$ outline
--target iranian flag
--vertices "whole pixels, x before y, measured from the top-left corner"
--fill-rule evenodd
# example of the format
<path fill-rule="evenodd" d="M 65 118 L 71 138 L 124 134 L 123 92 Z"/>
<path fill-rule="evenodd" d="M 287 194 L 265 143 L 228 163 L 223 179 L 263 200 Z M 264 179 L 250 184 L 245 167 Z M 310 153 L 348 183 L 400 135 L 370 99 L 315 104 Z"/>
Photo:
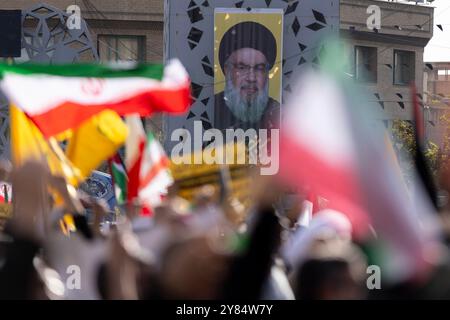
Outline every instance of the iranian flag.
<path fill-rule="evenodd" d="M 315 194 L 316 209 L 318 209 L 319 197 L 327 199 L 327 207 L 345 213 L 351 222 L 357 237 L 365 236 L 370 223 L 360 185 L 358 167 L 358 146 L 353 138 L 352 123 L 348 113 L 345 98 L 342 92 L 336 83 L 328 77 L 311 72 L 305 75 L 301 83 L 297 87 L 296 96 L 287 107 L 287 115 L 283 124 L 280 145 L 280 174 L 290 184 L 297 186 L 301 190 L 308 186 L 310 194 Z"/>
<path fill-rule="evenodd" d="M 87 64 L 81 65 L 8 65 L 0 64 L 0 87 L 12 103 L 25 112 L 41 131 L 46 138 L 53 136 L 66 130 L 75 128 L 92 116 L 106 109 L 114 110 L 120 115 L 124 115 L 137 113 L 141 116 L 147 116 L 157 112 L 182 113 L 188 109 L 191 103 L 190 92 L 190 80 L 182 64 L 177 60 L 171 60 L 166 67 L 162 65 L 91 65 Z"/>
<path fill-rule="evenodd" d="M 373 230 L 382 245 L 385 258 L 376 262 L 383 267 L 385 275 L 393 279 L 405 279 L 409 277 L 421 276 L 430 270 L 430 262 L 433 258 L 427 255 L 427 251 L 435 245 L 438 225 L 433 218 L 433 210 L 420 185 L 414 184 L 417 189 L 413 199 L 406 188 L 391 155 L 386 147 L 385 128 L 374 119 L 380 119 L 368 103 L 358 96 L 358 90 L 341 76 L 327 73 L 323 71 L 317 72 L 313 71 L 304 74 L 304 78 L 297 85 L 289 103 L 285 107 L 286 112 L 280 136 L 280 178 L 301 190 L 307 188 L 327 200 L 327 207 L 341 212 L 346 215 L 351 223 L 355 239 L 363 242 L 373 238 Z"/>
<path fill-rule="evenodd" d="M 129 128 L 129 135 L 126 144 L 126 158 L 125 162 L 128 169 L 128 188 L 127 199 L 130 203 L 137 200 L 142 205 L 142 209 L 143 214 L 149 214 L 153 208 L 161 203 L 162 198 L 167 192 L 167 188 L 174 182 L 168 170 L 169 164 L 169 160 L 162 147 L 150 132 L 146 136 L 141 120 L 138 115 L 127 116 L 126 122 Z"/>

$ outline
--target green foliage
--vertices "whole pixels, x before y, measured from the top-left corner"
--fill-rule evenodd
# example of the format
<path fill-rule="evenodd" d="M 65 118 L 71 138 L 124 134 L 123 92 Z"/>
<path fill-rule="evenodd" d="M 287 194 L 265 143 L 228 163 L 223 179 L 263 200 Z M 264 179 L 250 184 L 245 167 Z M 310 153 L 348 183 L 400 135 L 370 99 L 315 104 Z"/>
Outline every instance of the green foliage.
<path fill-rule="evenodd" d="M 399 161 L 403 164 L 404 174 L 406 179 L 410 178 L 414 164 L 414 157 L 416 153 L 416 148 L 414 127 L 410 122 L 402 120 L 393 120 L 392 133 L 394 145 L 397 149 L 399 156 Z M 431 171 L 435 179 L 437 178 L 438 172 L 443 162 L 443 154 L 444 154 L 437 144 L 431 141 L 427 141 L 424 152 L 425 157 Z"/>
<path fill-rule="evenodd" d="M 401 152 L 402 157 L 411 157 L 415 154 L 416 150 L 414 131 L 412 124 L 406 121 L 402 120 L 393 120 L 392 130 L 393 138 L 394 143 Z"/>

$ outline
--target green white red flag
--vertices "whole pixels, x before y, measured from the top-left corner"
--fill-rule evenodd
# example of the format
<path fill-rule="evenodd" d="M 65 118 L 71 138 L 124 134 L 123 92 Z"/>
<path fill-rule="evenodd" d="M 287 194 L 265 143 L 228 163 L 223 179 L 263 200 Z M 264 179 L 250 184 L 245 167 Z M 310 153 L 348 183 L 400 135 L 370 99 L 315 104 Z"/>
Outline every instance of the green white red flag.
<path fill-rule="evenodd" d="M 146 135 L 140 118 L 136 115 L 126 117 L 126 122 L 129 128 L 129 135 L 126 144 L 126 158 L 125 162 L 128 169 L 128 189 L 127 200 L 131 203 L 137 200 L 143 209 L 142 213 L 147 214 L 151 212 L 153 208 L 161 203 L 162 198 L 166 193 L 168 187 L 174 182 L 168 169 L 169 165 L 169 160 L 162 147 L 150 132 Z"/>
<path fill-rule="evenodd" d="M 181 63 L 177 60 L 171 60 L 166 67 L 158 64 L 144 65 L 111 66 L 90 64 L 78 65 L 12 65 L 0 64 L 0 87 L 12 104 L 21 109 L 37 126 L 42 132 L 46 138 L 76 127 L 92 116 L 106 109 L 114 110 L 120 115 L 124 115 L 136 113 L 142 116 L 147 116 L 157 112 L 182 113 L 188 109 L 191 103 L 190 92 L 190 81 L 187 73 Z"/>

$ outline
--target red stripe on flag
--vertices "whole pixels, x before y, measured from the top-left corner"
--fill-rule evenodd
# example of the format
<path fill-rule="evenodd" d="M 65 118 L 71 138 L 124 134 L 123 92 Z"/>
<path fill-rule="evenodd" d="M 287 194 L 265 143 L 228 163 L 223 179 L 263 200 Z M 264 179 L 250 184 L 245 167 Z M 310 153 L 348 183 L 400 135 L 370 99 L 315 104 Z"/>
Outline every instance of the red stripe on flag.
<path fill-rule="evenodd" d="M 138 157 L 136 161 L 128 171 L 127 173 L 128 177 L 127 194 L 127 198 L 128 202 L 132 202 L 136 197 L 137 199 L 139 189 L 140 173 L 141 164 L 143 156 L 143 151 L 145 147 L 145 140 L 143 140 L 139 142 L 139 153 Z"/>
<path fill-rule="evenodd" d="M 137 113 L 141 116 L 147 116 L 157 112 L 182 113 L 188 110 L 191 103 L 189 84 L 181 88 L 172 90 L 160 89 L 148 91 L 136 95 L 131 98 L 116 103 L 97 105 L 86 105 L 70 102 L 66 102 L 44 113 L 32 115 L 28 114 L 27 115 L 41 131 L 46 138 L 53 136 L 66 130 L 76 128 L 92 116 L 104 110 L 110 109 L 115 111 L 120 115 L 124 115 Z"/>
<path fill-rule="evenodd" d="M 333 209 L 340 211 L 348 217 L 352 224 L 355 237 L 361 238 L 367 235 L 370 220 L 364 209 L 363 199 L 358 187 L 359 185 L 355 170 L 357 170 L 352 168 L 350 162 L 348 167 L 341 167 L 333 166 L 326 162 L 319 156 L 311 152 L 308 147 L 303 146 L 287 135 L 281 138 L 280 153 L 280 176 L 287 182 L 297 187 L 301 190 L 306 186 L 310 187 L 313 192 L 325 198 L 329 201 L 327 207 Z"/>
<path fill-rule="evenodd" d="M 154 165 L 145 177 L 141 180 L 140 184 L 140 188 L 142 188 L 149 184 L 160 171 L 165 169 L 169 166 L 169 161 L 167 157 L 162 157 L 159 162 Z"/>

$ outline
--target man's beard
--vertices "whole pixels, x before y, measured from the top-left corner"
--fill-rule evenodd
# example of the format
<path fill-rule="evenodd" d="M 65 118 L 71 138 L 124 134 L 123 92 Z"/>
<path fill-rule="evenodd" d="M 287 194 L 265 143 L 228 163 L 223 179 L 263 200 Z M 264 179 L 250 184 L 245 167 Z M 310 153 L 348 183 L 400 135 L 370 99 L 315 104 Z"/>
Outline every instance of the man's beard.
<path fill-rule="evenodd" d="M 235 88 L 232 83 L 230 76 L 228 75 L 226 80 L 226 84 L 224 92 L 225 103 L 232 113 L 236 117 L 244 122 L 252 123 L 259 122 L 261 119 L 267 106 L 268 100 L 269 99 L 268 92 L 268 82 L 266 82 L 265 88 L 259 91 L 255 98 L 248 100 L 241 97 L 240 90 Z"/>

